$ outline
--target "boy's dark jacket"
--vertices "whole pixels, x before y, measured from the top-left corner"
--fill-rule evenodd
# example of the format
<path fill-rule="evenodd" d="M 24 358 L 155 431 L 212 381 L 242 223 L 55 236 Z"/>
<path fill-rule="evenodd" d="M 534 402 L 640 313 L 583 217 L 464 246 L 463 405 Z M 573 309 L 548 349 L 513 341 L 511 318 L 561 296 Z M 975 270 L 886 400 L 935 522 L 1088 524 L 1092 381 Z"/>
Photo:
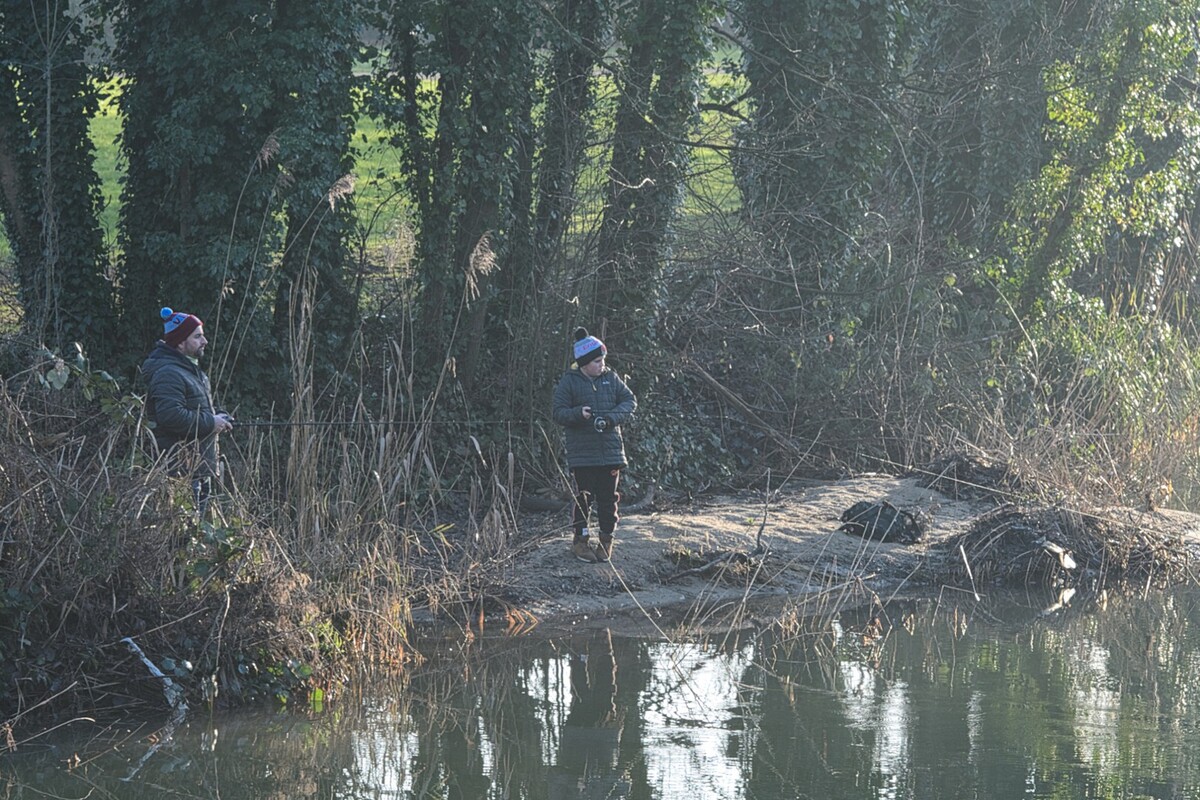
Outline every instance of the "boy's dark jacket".
<path fill-rule="evenodd" d="M 555 388 L 552 411 L 553 421 L 564 427 L 569 468 L 601 466 L 623 467 L 627 465 L 620 425 L 631 420 L 637 406 L 635 395 L 613 370 L 607 369 L 595 378 L 590 378 L 575 368 L 564 373 Z M 602 417 L 609 423 L 602 432 L 596 430 L 594 422 L 595 417 Z M 582 411 L 585 406 L 591 406 L 593 418 L 585 420 Z"/>

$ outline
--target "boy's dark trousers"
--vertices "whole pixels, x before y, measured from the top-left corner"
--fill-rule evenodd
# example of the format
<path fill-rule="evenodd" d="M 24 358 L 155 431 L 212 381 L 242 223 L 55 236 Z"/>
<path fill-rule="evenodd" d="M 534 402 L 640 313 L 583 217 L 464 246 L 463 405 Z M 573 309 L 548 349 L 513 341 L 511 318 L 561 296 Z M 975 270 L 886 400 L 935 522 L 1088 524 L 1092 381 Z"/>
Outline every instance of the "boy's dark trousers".
<path fill-rule="evenodd" d="M 591 505 L 595 502 L 601 541 L 611 541 L 618 519 L 618 507 L 620 496 L 617 490 L 620 474 L 620 467 L 607 466 L 577 467 L 572 470 L 576 486 L 576 495 L 573 510 L 572 526 L 576 536 L 581 536 L 588 522 Z"/>

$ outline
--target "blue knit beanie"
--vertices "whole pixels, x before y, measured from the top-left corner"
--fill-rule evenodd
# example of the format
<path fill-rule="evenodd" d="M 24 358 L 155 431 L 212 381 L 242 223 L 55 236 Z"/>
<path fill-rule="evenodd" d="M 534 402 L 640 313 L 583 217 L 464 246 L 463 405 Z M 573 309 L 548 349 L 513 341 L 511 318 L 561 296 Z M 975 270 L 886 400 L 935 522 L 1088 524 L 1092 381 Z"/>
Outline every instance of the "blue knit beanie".
<path fill-rule="evenodd" d="M 607 351 L 605 346 L 601 340 L 588 334 L 586 328 L 580 327 L 574 333 L 575 342 L 573 348 L 573 355 L 577 366 L 581 367 L 598 358 L 606 355 Z"/>
<path fill-rule="evenodd" d="M 160 310 L 160 315 L 164 322 L 164 332 L 163 339 L 170 347 L 176 347 L 184 341 L 195 329 L 203 324 L 199 317 L 183 312 L 174 312 L 170 307 L 165 307 Z"/>

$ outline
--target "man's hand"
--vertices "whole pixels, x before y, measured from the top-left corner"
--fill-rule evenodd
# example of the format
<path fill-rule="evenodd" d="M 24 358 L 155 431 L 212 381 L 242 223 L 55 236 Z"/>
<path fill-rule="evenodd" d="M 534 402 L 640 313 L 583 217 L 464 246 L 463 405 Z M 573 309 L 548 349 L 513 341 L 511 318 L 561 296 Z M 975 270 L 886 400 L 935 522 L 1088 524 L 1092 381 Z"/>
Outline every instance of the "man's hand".
<path fill-rule="evenodd" d="M 218 434 L 232 430 L 234 420 L 228 413 L 220 413 L 215 415 L 214 420 L 215 424 L 214 431 Z"/>
<path fill-rule="evenodd" d="M 584 406 L 582 409 L 582 414 L 584 421 L 592 419 L 592 410 L 590 406 Z"/>

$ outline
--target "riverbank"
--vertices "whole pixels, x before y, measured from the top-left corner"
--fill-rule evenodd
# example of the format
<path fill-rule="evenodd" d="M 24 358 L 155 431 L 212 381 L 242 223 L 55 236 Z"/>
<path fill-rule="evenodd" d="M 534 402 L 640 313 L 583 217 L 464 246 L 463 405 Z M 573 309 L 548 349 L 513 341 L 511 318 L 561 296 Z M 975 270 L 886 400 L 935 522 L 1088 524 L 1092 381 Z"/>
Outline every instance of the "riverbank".
<path fill-rule="evenodd" d="M 1101 602 L 1114 590 L 1197 582 L 1192 568 L 1200 531 L 1200 516 L 1175 511 L 1091 511 L 1041 505 L 1006 469 L 959 458 L 907 476 L 861 474 L 837 480 L 794 479 L 764 490 L 625 504 L 612 563 L 587 565 L 570 556 L 567 509 L 521 513 L 518 492 L 439 496 L 436 512 L 416 516 L 417 525 L 379 519 L 364 525 L 363 504 L 345 503 L 360 514 L 329 515 L 340 527 L 289 528 L 247 500 L 265 492 L 223 495 L 217 521 L 198 525 L 189 511 L 189 487 L 154 468 L 111 470 L 102 494 L 90 483 L 49 482 L 53 464 L 26 447 L 12 446 L 2 472 L 23 522 L 9 527 L 2 563 L 11 577 L 0 626 L 13 633 L 0 665 L 10 687 L 0 717 L 18 743 L 54 720 L 81 715 L 109 719 L 140 710 L 271 702 L 283 704 L 330 696 L 359 669 L 403 670 L 447 638 L 463 642 L 480 635 L 543 636 L 600 626 L 627 635 L 688 634 L 795 623 L 819 630 L 841 611 L 911 597 L 981 598 L 997 586 L 1043 588 L 1059 602 Z M 885 501 L 909 517 L 924 535 L 910 543 L 874 541 L 840 530 L 848 508 Z M 81 511 L 56 528 L 54 511 L 67 506 Z M 379 508 L 399 517 L 405 509 L 375 498 Z"/>
<path fill-rule="evenodd" d="M 469 578 L 483 601 L 456 609 L 418 609 L 414 620 L 425 627 L 449 621 L 474 629 L 500 626 L 517 635 L 542 627 L 555 631 L 599 624 L 626 632 L 653 629 L 661 620 L 701 626 L 744 624 L 759 601 L 784 601 L 804 614 L 902 597 L 958 592 L 982 598 L 992 587 L 1012 583 L 1014 569 L 1024 570 L 1027 584 L 1100 594 L 1128 577 L 1142 585 L 1195 581 L 1191 566 L 1200 543 L 1200 516 L 1180 511 L 1115 509 L 1101 513 L 1026 511 L 982 487 L 955 497 L 931 487 L 925 476 L 862 475 L 835 481 L 807 481 L 770 492 L 701 499 L 686 506 L 625 515 L 620 523 L 612 563 L 585 564 L 570 556 L 565 513 L 530 514 L 521 520 L 521 535 Z M 842 515 L 856 503 L 885 501 L 916 517 L 924 535 L 915 543 L 873 541 L 840 530 Z M 1144 559 L 1125 558 L 1124 569 L 1139 569 L 1138 575 L 1122 574 L 1117 548 L 1136 536 L 1147 553 Z M 1093 533 L 1121 529 L 1102 553 L 1090 549 Z"/>

